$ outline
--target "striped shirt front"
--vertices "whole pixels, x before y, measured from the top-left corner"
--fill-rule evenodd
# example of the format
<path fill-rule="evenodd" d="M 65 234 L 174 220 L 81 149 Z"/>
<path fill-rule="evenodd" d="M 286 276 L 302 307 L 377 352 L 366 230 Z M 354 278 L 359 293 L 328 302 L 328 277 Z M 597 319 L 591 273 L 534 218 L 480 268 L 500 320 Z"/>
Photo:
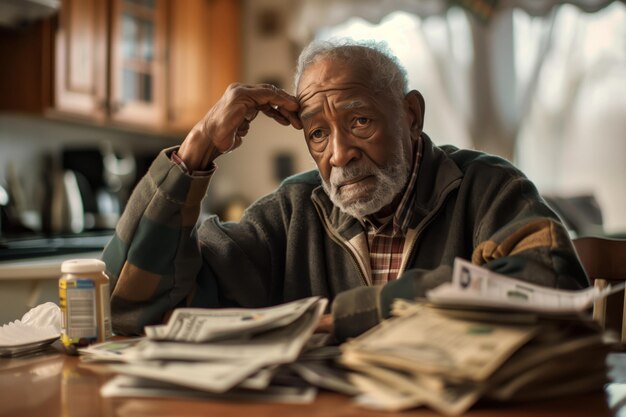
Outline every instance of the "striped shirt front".
<path fill-rule="evenodd" d="M 367 232 L 369 248 L 370 262 L 372 274 L 372 285 L 384 284 L 398 277 L 402 263 L 402 256 L 408 227 L 414 214 L 413 210 L 416 193 L 417 176 L 422 153 L 422 141 L 420 137 L 416 145 L 416 152 L 410 178 L 401 200 L 394 214 L 384 219 L 378 219 L 364 218 Z"/>

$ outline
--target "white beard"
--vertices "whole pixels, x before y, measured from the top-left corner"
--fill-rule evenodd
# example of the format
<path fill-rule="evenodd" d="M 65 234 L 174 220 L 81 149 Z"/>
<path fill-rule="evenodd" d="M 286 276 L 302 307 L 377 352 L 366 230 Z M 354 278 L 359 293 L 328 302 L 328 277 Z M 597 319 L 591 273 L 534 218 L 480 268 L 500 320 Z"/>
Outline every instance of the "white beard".
<path fill-rule="evenodd" d="M 329 182 L 322 179 L 322 185 L 332 202 L 343 212 L 353 217 L 360 218 L 376 213 L 391 203 L 394 199 L 404 188 L 411 172 L 410 160 L 407 156 L 402 142 L 398 138 L 396 147 L 385 167 L 379 168 L 367 157 L 351 163 L 344 167 L 332 167 Z M 355 199 L 353 195 L 340 188 L 340 184 L 355 178 L 369 175 L 374 176 L 376 181 L 374 191 L 359 198 Z"/>

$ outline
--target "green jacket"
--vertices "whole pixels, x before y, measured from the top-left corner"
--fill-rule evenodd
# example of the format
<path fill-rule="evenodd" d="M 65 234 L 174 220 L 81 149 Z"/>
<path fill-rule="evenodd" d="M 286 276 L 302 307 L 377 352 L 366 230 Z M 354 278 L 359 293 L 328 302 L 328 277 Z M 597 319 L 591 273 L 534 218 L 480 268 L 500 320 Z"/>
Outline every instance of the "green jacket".
<path fill-rule="evenodd" d="M 252 204 L 239 222 L 221 222 L 215 215 L 196 226 L 200 205 L 210 178 L 189 176 L 168 158 L 174 148 L 163 150 L 135 189 L 112 238 L 103 255 L 112 284 L 111 302 L 114 331 L 120 334 L 141 333 L 144 325 L 161 323 L 168 311 L 179 306 L 214 307 L 236 306 L 263 307 L 314 295 L 331 299 L 337 339 L 359 334 L 389 315 L 390 303 L 396 297 L 411 299 L 425 295 L 425 291 L 451 279 L 451 267 L 456 256 L 461 257 L 498 272 L 550 287 L 578 289 L 589 285 L 566 231 L 527 178 L 507 161 L 484 153 L 447 146 L 437 147 L 424 135 L 423 157 L 419 167 L 415 210 L 419 213 L 407 234 L 408 251 L 400 278 L 383 286 L 371 286 L 367 239 L 361 223 L 337 209 L 323 191 L 317 169 L 288 178 L 275 191 Z"/>

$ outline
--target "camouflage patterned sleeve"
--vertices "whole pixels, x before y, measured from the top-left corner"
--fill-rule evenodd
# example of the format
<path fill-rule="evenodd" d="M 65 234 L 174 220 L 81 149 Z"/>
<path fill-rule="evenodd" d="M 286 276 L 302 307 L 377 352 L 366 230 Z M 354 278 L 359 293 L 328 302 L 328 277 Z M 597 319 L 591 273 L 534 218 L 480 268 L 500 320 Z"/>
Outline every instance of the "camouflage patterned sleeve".
<path fill-rule="evenodd" d="M 171 153 L 177 148 L 169 148 L 161 152 L 133 192 L 117 225 L 114 236 L 104 250 L 103 257 L 111 283 L 111 305 L 114 332 L 118 334 L 141 334 L 145 325 L 160 323 L 166 313 L 177 306 L 191 292 L 201 265 L 201 258 L 194 232 L 200 209 L 200 204 L 208 186 L 214 167 L 206 176 L 189 176 L 182 167 L 171 160 Z"/>

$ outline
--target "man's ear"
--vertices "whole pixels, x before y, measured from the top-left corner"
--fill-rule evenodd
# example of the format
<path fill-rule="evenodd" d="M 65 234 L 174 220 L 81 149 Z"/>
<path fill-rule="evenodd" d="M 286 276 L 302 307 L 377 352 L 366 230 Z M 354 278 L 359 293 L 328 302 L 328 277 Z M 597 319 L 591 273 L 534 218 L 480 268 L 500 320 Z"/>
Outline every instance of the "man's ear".
<path fill-rule="evenodd" d="M 407 117 L 410 124 L 410 128 L 413 139 L 416 139 L 421 133 L 423 129 L 425 109 L 425 102 L 423 96 L 416 90 L 411 90 L 405 97 L 405 102 L 407 106 Z"/>

